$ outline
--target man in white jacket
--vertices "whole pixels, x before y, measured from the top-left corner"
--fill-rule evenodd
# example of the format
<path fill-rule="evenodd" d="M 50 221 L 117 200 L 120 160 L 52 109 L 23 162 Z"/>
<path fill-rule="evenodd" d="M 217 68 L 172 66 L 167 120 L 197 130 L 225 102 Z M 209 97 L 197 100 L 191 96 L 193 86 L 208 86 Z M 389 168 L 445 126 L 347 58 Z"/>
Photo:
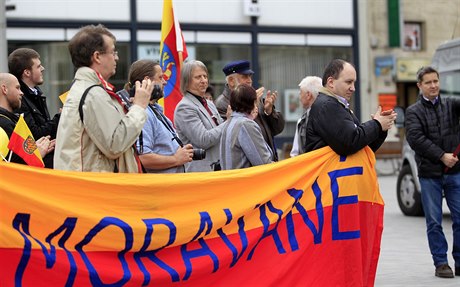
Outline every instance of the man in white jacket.
<path fill-rule="evenodd" d="M 136 82 L 136 91 L 131 108 L 127 111 L 114 92 L 112 85 L 108 83 L 109 78 L 115 74 L 118 57 L 118 53 L 115 49 L 115 38 L 112 33 L 103 26 L 88 25 L 84 27 L 70 40 L 69 51 L 76 70 L 75 78 L 64 105 L 57 132 L 54 162 L 54 168 L 62 170 L 108 172 L 142 172 L 141 165 L 133 146 L 141 131 L 147 117 L 145 110 L 149 102 L 153 86 L 150 80 Z"/>

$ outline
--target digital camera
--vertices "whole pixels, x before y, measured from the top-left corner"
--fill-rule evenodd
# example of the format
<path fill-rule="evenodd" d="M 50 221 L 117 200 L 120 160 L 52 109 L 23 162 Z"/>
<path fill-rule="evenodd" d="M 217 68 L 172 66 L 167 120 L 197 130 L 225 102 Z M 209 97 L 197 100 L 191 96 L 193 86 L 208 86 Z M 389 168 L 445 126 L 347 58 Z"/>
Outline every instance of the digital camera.
<path fill-rule="evenodd" d="M 152 91 L 151 98 L 150 96 L 150 101 L 155 100 L 161 99 L 164 95 L 160 85 L 158 84 L 154 84 L 154 87 Z M 135 86 L 133 86 L 129 91 L 130 97 L 134 97 L 135 93 Z"/>
<path fill-rule="evenodd" d="M 193 149 L 193 155 L 192 160 L 201 160 L 205 158 L 206 156 L 206 150 L 199 148 L 195 149 Z"/>

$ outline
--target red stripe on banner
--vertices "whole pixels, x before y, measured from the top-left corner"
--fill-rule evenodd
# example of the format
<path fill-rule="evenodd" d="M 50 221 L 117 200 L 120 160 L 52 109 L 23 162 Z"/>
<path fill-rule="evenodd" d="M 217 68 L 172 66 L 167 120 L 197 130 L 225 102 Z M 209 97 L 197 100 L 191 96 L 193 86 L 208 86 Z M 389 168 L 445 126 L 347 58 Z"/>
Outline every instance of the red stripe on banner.
<path fill-rule="evenodd" d="M 321 208 L 324 213 L 324 222 L 321 237 L 314 243 L 314 230 L 318 230 L 318 209 L 308 212 L 308 218 L 313 224 L 310 228 L 300 213 L 293 214 L 291 222 L 287 216 L 277 224 L 270 225 L 264 234 L 264 227 L 226 236 L 222 233 L 212 234 L 213 238 L 194 241 L 188 244 L 164 249 L 157 252 L 151 250 L 139 257 L 132 250 L 125 254 L 117 252 L 83 252 L 73 251 L 66 253 L 62 248 L 58 248 L 54 258 L 48 243 L 43 243 L 47 250 L 33 249 L 28 260 L 22 249 L 0 249 L 0 278 L 1 286 L 16 286 L 31 286 L 88 286 L 102 284 L 118 284 L 122 286 L 155 286 L 307 286 L 373 286 L 380 249 L 381 234 L 383 229 L 383 205 L 366 202 Z M 344 234 L 355 234 L 356 230 L 359 234 L 358 238 L 340 239 Z M 244 251 L 243 248 L 246 236 L 248 244 Z M 335 222 L 338 222 L 338 229 L 334 231 Z M 73 246 L 66 246 L 69 250 L 74 250 Z M 31 242 L 35 242 L 32 238 L 28 237 Z"/>

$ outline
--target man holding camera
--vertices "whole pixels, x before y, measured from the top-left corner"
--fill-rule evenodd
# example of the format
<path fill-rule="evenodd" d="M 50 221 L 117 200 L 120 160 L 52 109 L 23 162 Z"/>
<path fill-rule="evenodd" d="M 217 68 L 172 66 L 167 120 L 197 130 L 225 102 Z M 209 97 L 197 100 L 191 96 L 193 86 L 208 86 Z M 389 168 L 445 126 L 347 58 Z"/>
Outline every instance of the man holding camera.
<path fill-rule="evenodd" d="M 76 70 L 75 77 L 62 110 L 57 132 L 54 162 L 54 168 L 61 170 L 132 173 L 143 172 L 134 144 L 140 133 L 147 117 L 146 109 L 154 86 L 149 79 L 141 82 L 136 82 L 136 93 L 133 99 L 133 104 L 129 111 L 125 111 L 108 80 L 115 74 L 118 58 L 118 53 L 115 48 L 116 39 L 112 33 L 102 25 L 88 25 L 80 29 L 69 42 L 69 51 Z"/>
<path fill-rule="evenodd" d="M 131 83 L 150 79 L 154 85 L 147 111 L 147 120 L 144 126 L 136 144 L 140 159 L 147 172 L 154 173 L 181 173 L 185 172 L 184 164 L 192 160 L 194 152 L 191 144 L 183 145 L 178 137 L 171 121 L 163 114 L 163 108 L 156 102 L 163 97 L 163 88 L 166 82 L 163 78 L 163 72 L 159 63 L 152 60 L 138 60 L 132 64 L 129 73 L 129 82 L 125 88 L 117 93 L 128 106 L 131 104 L 128 98 L 134 96 L 135 90 Z"/>

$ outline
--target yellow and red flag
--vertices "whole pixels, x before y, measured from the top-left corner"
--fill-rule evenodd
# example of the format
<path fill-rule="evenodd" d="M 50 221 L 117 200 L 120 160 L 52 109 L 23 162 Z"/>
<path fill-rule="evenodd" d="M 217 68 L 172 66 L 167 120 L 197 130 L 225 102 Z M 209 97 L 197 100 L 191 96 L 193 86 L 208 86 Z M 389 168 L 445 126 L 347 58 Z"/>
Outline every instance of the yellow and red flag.
<path fill-rule="evenodd" d="M 238 286 L 373 286 L 380 249 L 384 206 L 377 182 L 374 153 L 368 147 L 351 156 L 341 157 L 326 147 L 291 159 L 256 167 L 236 170 L 202 173 L 170 174 L 126 174 L 69 172 L 0 163 L 0 281 L 2 287 L 17 286 Z"/>
<path fill-rule="evenodd" d="M 167 83 L 164 89 L 164 111 L 166 116 L 172 121 L 173 121 L 175 107 L 182 98 L 182 95 L 180 91 L 180 73 L 182 64 L 188 55 L 183 37 L 179 23 L 174 14 L 174 12 L 172 0 L 164 0 L 162 21 L 161 30 L 160 57 L 160 64 L 163 70 L 165 79 Z"/>
<path fill-rule="evenodd" d="M 38 149 L 34 138 L 22 115 L 21 115 L 12 133 L 8 144 L 8 148 L 22 158 L 28 165 L 38 167 L 44 167 L 44 164 L 42 158 Z"/>

